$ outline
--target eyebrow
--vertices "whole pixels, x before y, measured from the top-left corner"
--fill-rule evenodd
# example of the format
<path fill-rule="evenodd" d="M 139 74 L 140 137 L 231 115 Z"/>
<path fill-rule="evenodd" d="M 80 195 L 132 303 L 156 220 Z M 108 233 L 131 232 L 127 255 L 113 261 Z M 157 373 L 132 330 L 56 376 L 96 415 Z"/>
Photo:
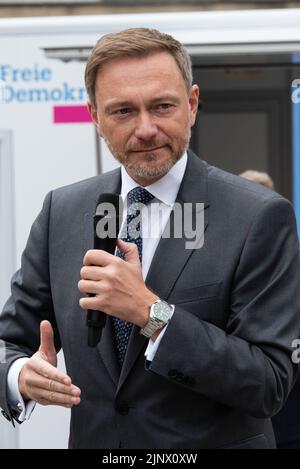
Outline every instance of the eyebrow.
<path fill-rule="evenodd" d="M 132 105 L 133 104 L 128 101 L 119 101 L 112 99 L 114 100 L 112 100 L 106 104 L 104 108 L 104 112 L 108 112 L 113 108 L 118 107 L 122 108 L 123 107 L 128 107 Z"/>
<path fill-rule="evenodd" d="M 104 112 L 110 112 L 112 108 L 121 107 L 119 108 L 126 107 L 130 107 L 134 104 L 133 103 L 127 100 L 117 101 L 119 100 L 112 99 L 111 101 L 106 104 L 104 108 Z M 178 104 L 182 101 L 181 100 L 178 96 L 168 93 L 156 97 L 150 100 L 150 104 L 155 104 L 159 102 L 170 101 L 174 102 L 174 103 Z"/>
<path fill-rule="evenodd" d="M 172 101 L 178 104 L 181 100 L 179 96 L 169 93 L 168 93 L 158 96 L 151 100 L 152 103 L 166 101 Z"/>

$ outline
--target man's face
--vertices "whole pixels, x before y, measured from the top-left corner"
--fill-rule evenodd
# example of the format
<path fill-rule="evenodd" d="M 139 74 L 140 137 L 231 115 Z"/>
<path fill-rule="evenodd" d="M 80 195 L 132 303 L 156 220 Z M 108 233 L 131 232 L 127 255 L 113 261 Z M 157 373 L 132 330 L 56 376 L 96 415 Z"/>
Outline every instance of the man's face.
<path fill-rule="evenodd" d="M 188 94 L 184 80 L 176 63 L 172 56 L 166 52 L 158 52 L 142 58 L 123 58 L 110 60 L 99 70 L 96 81 L 96 94 L 97 110 L 89 108 L 98 132 L 105 140 L 114 157 L 125 167 L 130 176 L 142 185 L 147 185 L 156 181 L 166 174 L 182 155 L 187 148 L 190 137 L 190 128 L 194 124 L 198 107 L 198 87 L 194 84 Z"/>

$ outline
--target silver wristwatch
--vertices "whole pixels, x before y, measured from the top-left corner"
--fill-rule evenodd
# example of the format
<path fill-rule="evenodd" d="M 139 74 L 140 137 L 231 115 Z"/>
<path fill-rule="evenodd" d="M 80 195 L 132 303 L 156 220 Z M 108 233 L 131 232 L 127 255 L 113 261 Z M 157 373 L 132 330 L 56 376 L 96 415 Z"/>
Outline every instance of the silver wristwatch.
<path fill-rule="evenodd" d="M 167 303 L 166 301 L 159 299 L 150 306 L 150 311 L 149 320 L 146 326 L 142 329 L 139 333 L 149 338 L 159 329 L 165 326 L 170 320 L 173 315 L 175 308 L 175 306 Z"/>

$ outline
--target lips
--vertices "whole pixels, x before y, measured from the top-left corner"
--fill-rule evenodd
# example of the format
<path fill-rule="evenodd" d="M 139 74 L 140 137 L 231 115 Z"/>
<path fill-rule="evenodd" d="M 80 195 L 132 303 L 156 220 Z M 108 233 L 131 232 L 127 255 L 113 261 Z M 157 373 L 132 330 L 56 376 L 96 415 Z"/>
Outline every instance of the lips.
<path fill-rule="evenodd" d="M 147 149 L 137 150 L 133 150 L 131 151 L 138 152 L 143 152 L 141 153 L 155 151 L 164 147 L 166 145 L 162 145 L 164 146 L 161 146 L 153 148 Z"/>

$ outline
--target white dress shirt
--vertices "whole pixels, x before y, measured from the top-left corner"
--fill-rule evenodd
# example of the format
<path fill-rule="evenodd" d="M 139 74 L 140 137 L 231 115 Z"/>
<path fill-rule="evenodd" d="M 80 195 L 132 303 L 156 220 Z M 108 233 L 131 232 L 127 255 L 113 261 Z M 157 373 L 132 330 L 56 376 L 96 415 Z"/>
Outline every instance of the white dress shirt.
<path fill-rule="evenodd" d="M 142 271 L 144 280 L 145 280 L 155 252 L 162 234 L 166 225 L 177 196 L 185 172 L 187 161 L 187 153 L 185 152 L 178 162 L 173 166 L 167 174 L 153 184 L 145 187 L 154 197 L 151 202 L 142 209 L 143 242 L 142 263 Z M 20 412 L 18 419 L 21 422 L 29 419 L 35 405 L 35 401 L 30 401 L 25 404 L 23 399 L 19 391 L 18 380 L 21 369 L 29 358 L 20 358 L 15 361 L 9 369 L 7 382 L 8 400 L 10 407 Z M 125 202 L 129 191 L 138 186 L 138 185 L 128 174 L 123 166 L 121 170 L 122 183 L 121 190 L 121 196 L 124 202 Z M 147 360 L 152 361 L 166 329 L 166 326 L 161 332 L 154 343 L 150 338 L 148 344 L 145 354 Z M 123 220 L 126 221 L 126 202 L 124 204 Z"/>

